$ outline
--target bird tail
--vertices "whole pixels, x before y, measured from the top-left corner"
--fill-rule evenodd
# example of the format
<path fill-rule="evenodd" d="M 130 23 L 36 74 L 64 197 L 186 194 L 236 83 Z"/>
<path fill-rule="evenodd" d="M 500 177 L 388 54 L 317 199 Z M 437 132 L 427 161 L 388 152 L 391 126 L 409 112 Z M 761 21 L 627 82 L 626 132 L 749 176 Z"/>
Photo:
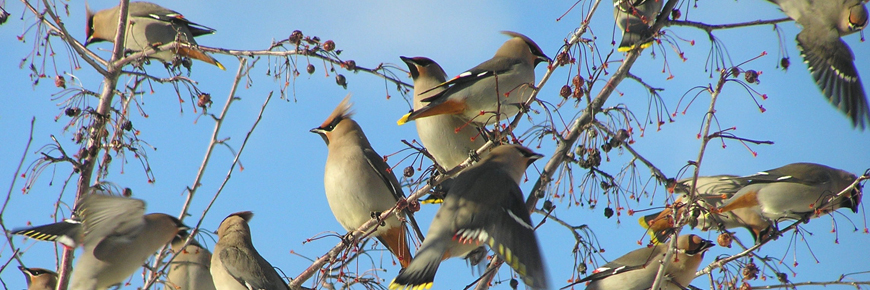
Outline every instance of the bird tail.
<path fill-rule="evenodd" d="M 398 226 L 390 229 L 380 236 L 378 238 L 390 251 L 399 261 L 402 268 L 406 268 L 410 263 L 412 259 L 412 256 L 409 249 L 408 238 L 406 235 L 406 228 L 403 226 Z"/>
<path fill-rule="evenodd" d="M 644 27 L 631 27 L 626 31 L 624 31 L 622 39 L 617 51 L 624 52 L 629 51 L 634 49 L 639 46 L 639 47 L 644 48 L 651 46 L 652 42 L 651 38 L 652 34 L 648 27 L 642 26 Z M 641 43 L 641 41 L 650 39 L 648 41 Z"/>
<path fill-rule="evenodd" d="M 647 229 L 650 236 L 650 239 L 653 244 L 660 244 L 666 242 L 669 236 L 673 231 L 673 221 L 670 214 L 671 210 L 667 208 L 666 210 L 641 217 L 639 220 L 640 225 L 645 229 Z"/>
<path fill-rule="evenodd" d="M 440 264 L 445 255 L 446 249 L 449 241 L 432 240 L 419 249 L 416 257 L 412 263 L 400 270 L 399 274 L 393 279 L 388 288 L 392 290 L 401 289 L 415 289 L 419 290 L 431 288 L 437 271 Z"/>
<path fill-rule="evenodd" d="M 79 221 L 68 219 L 61 222 L 29 228 L 14 230 L 11 234 L 18 235 L 22 235 L 31 238 L 44 241 L 54 241 L 59 242 L 71 248 L 75 248 L 80 243 L 82 235 L 81 224 Z"/>
<path fill-rule="evenodd" d="M 199 60 L 216 66 L 222 70 L 226 70 L 224 66 L 214 58 L 204 52 L 194 48 L 186 47 L 180 47 L 178 50 L 178 55 L 187 57 Z"/>

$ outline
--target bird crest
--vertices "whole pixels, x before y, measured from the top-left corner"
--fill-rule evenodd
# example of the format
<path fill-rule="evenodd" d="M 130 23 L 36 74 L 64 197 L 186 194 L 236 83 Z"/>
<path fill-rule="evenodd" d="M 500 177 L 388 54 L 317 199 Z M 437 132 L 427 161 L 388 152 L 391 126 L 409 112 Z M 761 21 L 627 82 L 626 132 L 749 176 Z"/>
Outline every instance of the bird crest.
<path fill-rule="evenodd" d="M 354 113 L 351 109 L 352 105 L 353 105 L 350 101 L 351 94 L 348 94 L 339 104 L 324 122 L 323 122 L 319 128 L 324 129 L 330 128 L 325 131 L 329 131 L 343 119 L 349 119 Z"/>

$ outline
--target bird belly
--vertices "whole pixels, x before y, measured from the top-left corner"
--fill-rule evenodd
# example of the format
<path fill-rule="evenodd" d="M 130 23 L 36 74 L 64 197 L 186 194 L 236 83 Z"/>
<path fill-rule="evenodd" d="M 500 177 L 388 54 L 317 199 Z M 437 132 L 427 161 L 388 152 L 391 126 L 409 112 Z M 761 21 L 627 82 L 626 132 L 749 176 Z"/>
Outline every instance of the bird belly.
<path fill-rule="evenodd" d="M 363 158 L 352 158 L 333 164 L 341 164 L 345 166 L 337 166 L 327 167 L 325 171 L 324 186 L 328 203 L 336 219 L 346 230 L 353 231 L 372 218 L 372 212 L 380 213 L 393 207 L 397 201 L 384 183 Z M 386 226 L 378 228 L 375 235 L 380 235 L 390 228 L 399 226 L 400 222 L 395 216 L 391 216 L 386 222 Z M 346 177 L 352 175 L 362 176 L 361 181 L 354 182 Z"/>
<path fill-rule="evenodd" d="M 478 81 L 474 86 L 467 87 L 461 92 L 457 92 L 458 96 L 451 96 L 451 98 L 458 97 L 465 99 L 466 108 L 463 114 L 463 118 L 474 121 L 474 122 L 487 125 L 495 123 L 496 119 L 504 120 L 513 116 L 519 112 L 519 104 L 526 101 L 533 91 L 532 86 L 534 86 L 534 77 L 525 77 L 516 73 L 505 73 L 498 75 L 498 89 L 496 93 L 496 77 L 490 77 L 486 79 Z M 530 70 L 534 68 L 514 68 L 510 71 Z M 499 114 L 499 118 L 494 117 L 497 111 Z M 486 112 L 482 115 L 481 116 L 481 112 Z"/>
<path fill-rule="evenodd" d="M 445 169 L 449 169 L 454 167 L 467 159 L 471 150 L 476 150 L 485 143 L 483 136 L 479 136 L 476 125 L 472 123 L 468 123 L 459 117 L 452 115 L 439 115 L 415 120 L 420 141 L 433 156 L 436 162 Z"/>

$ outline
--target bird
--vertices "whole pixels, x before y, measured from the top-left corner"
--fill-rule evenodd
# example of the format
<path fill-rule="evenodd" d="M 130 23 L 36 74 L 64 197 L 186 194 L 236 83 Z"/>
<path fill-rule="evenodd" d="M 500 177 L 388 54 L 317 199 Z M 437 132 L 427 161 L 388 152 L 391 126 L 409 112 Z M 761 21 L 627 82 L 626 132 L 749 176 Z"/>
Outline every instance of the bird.
<path fill-rule="evenodd" d="M 350 97 L 348 94 L 323 123 L 309 131 L 321 136 L 329 149 L 324 171 L 324 188 L 328 203 L 337 221 L 348 231 L 354 231 L 372 218 L 374 214 L 379 214 L 394 207 L 398 201 L 404 199 L 404 194 L 400 184 L 387 163 L 372 147 L 359 124 L 352 117 Z M 401 266 L 405 268 L 412 259 L 405 224 L 396 216 L 390 216 L 372 234 L 396 256 Z M 400 215 L 407 217 L 414 229 L 418 228 L 412 214 L 406 209 Z"/>
<path fill-rule="evenodd" d="M 457 176 L 454 184 L 450 189 L 432 221 L 425 240 L 417 252 L 417 256 L 408 267 L 402 269 L 394 280 L 389 284 L 389 289 L 431 289 L 437 269 L 442 260 L 452 257 L 464 256 L 484 244 L 490 248 L 521 276 L 524 283 L 534 289 L 547 289 L 548 285 L 544 263 L 528 210 L 525 204 L 519 185 L 527 167 L 542 156 L 521 145 L 502 145 L 494 148 L 489 154 Z"/>
<path fill-rule="evenodd" d="M 757 241 L 766 234 L 770 226 L 769 222 L 762 217 L 758 212 L 746 208 L 733 210 L 729 212 L 715 215 L 715 217 L 709 213 L 709 209 L 721 206 L 725 200 L 731 197 L 743 187 L 747 185 L 749 181 L 733 175 L 717 175 L 715 176 L 699 176 L 697 180 L 697 192 L 696 201 L 700 212 L 691 214 L 688 221 L 692 228 L 698 228 L 703 231 L 722 229 L 745 228 L 753 235 L 753 240 Z M 659 212 L 644 216 L 639 219 L 640 225 L 647 229 L 653 244 L 659 244 L 667 241 L 674 229 L 674 218 L 680 219 L 685 214 L 687 207 L 685 201 L 692 187 L 692 177 L 679 180 L 675 184 L 674 191 L 682 194 L 671 207 Z M 676 208 L 676 215 L 673 214 Z"/>
<path fill-rule="evenodd" d="M 99 193 L 91 193 L 82 197 L 76 209 L 76 219 L 70 219 L 63 222 L 14 231 L 13 234 L 23 235 L 41 240 L 58 241 L 69 247 L 82 246 L 84 250 L 75 265 L 70 284 L 70 289 L 95 289 L 102 290 L 121 283 L 145 263 L 146 259 L 172 240 L 179 232 L 188 228 L 175 217 L 161 213 L 144 214 L 145 204 L 143 200 Z"/>
<path fill-rule="evenodd" d="M 27 290 L 54 290 L 56 287 L 58 276 L 56 272 L 49 270 L 41 268 L 28 268 L 20 266 L 18 268 L 24 273 L 27 285 L 28 285 Z"/>
<path fill-rule="evenodd" d="M 521 106 L 533 92 L 535 77 L 534 69 L 539 63 L 550 60 L 536 43 L 526 36 L 515 32 L 503 31 L 502 33 L 511 37 L 496 52 L 492 58 L 463 73 L 420 94 L 444 88 L 444 90 L 421 100 L 429 104 L 405 115 L 396 123 L 400 125 L 421 118 L 445 114 L 457 115 L 467 121 L 482 125 L 489 125 L 517 114 Z"/>
<path fill-rule="evenodd" d="M 653 31 L 651 30 L 651 26 L 654 22 L 658 14 L 662 9 L 665 0 L 614 0 L 614 16 L 617 25 L 620 29 L 622 33 L 622 38 L 617 50 L 624 53 L 637 47 L 646 48 L 652 44 Z"/>
<path fill-rule="evenodd" d="M 188 231 L 181 231 L 177 237 L 172 241 L 171 248 L 174 253 L 177 253 L 174 259 L 170 262 L 166 282 L 166 289 L 181 290 L 216 290 L 210 271 L 210 267 L 212 256 L 211 252 L 200 244 L 195 239 L 191 239 L 190 243 L 182 249 L 182 247 L 190 235 Z"/>
<path fill-rule="evenodd" d="M 694 234 L 678 236 L 675 256 L 667 261 L 661 261 L 667 253 L 668 244 L 661 244 L 632 251 L 594 270 L 592 274 L 562 289 L 581 283 L 588 282 L 586 290 L 646 290 L 652 286 L 661 263 L 668 263 L 665 275 L 671 278 L 663 283 L 662 289 L 672 290 L 685 289 L 695 277 L 695 273 L 703 259 L 705 251 L 714 246 L 713 242 L 702 238 Z"/>
<path fill-rule="evenodd" d="M 715 211 L 719 214 L 745 208 L 756 211 L 773 225 L 782 220 L 788 219 L 795 220 L 803 220 L 817 217 L 833 212 L 840 208 L 848 208 L 857 213 L 858 206 L 862 197 L 862 189 L 860 185 L 842 195 L 837 195 L 856 180 L 857 176 L 846 171 L 814 163 L 794 163 L 740 178 L 748 181 L 748 185 L 743 187 L 731 197 L 723 202 Z"/>
<path fill-rule="evenodd" d="M 129 3 L 128 10 L 128 24 L 124 47 L 128 50 L 135 52 L 143 51 L 148 47 L 167 44 L 177 40 L 192 46 L 186 47 L 180 47 L 173 51 L 158 51 L 148 57 L 158 59 L 165 63 L 175 63 L 176 56 L 196 59 L 214 65 L 225 71 L 225 67 L 215 59 L 197 48 L 194 37 L 215 33 L 214 29 L 189 21 L 180 13 L 149 2 L 134 1 Z M 117 32 L 119 16 L 119 5 L 95 13 L 87 8 L 87 29 L 85 46 L 102 41 L 113 42 Z"/>
<path fill-rule="evenodd" d="M 231 214 L 222 221 L 217 232 L 219 239 L 214 248 L 214 255 L 212 255 L 210 271 L 214 281 L 214 285 L 217 290 L 285 289 L 289 290 L 289 287 L 269 262 L 264 259 L 254 248 L 248 223 L 254 215 L 249 211 L 244 211 Z"/>
<path fill-rule="evenodd" d="M 854 55 L 849 46 L 840 38 L 866 28 L 868 21 L 868 12 L 863 0 L 829 0 L 825 1 L 805 0 L 767 0 L 779 7 L 786 15 L 802 27 L 796 38 L 798 48 L 817 86 L 832 105 L 836 107 L 851 120 L 853 127 L 863 130 L 870 119 L 870 112 L 862 82 L 854 63 Z"/>
<path fill-rule="evenodd" d="M 468 158 L 472 152 L 483 146 L 487 142 L 474 125 L 456 115 L 444 114 L 417 119 L 415 123 L 420 140 L 439 166 L 446 170 L 456 167 Z M 401 56 L 402 61 L 408 66 L 414 85 L 414 109 L 418 110 L 425 106 L 423 100 L 431 96 L 444 91 L 446 87 L 436 87 L 440 84 L 445 82 L 447 75 L 438 63 L 426 57 L 407 57 Z M 436 88 L 426 93 L 422 92 Z"/>

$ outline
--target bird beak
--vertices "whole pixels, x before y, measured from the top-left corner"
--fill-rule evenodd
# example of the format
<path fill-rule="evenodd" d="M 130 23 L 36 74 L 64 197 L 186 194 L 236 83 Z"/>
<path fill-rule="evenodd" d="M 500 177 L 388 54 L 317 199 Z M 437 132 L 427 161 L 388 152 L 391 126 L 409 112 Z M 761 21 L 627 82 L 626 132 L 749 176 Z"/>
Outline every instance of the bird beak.
<path fill-rule="evenodd" d="M 324 130 L 319 127 L 309 130 L 309 132 L 318 134 L 319 135 L 320 135 L 323 140 L 326 144 L 327 145 L 329 145 L 329 140 L 325 133 L 328 132 Z"/>
<path fill-rule="evenodd" d="M 527 157 L 530 159 L 527 162 L 526 166 L 529 166 L 537 160 L 542 158 L 545 156 L 537 153 Z"/>
<path fill-rule="evenodd" d="M 701 244 L 700 245 L 697 250 L 689 252 L 688 250 L 686 253 L 688 255 L 695 255 L 701 253 L 714 246 L 715 246 L 714 242 L 710 240 L 702 240 Z"/>

